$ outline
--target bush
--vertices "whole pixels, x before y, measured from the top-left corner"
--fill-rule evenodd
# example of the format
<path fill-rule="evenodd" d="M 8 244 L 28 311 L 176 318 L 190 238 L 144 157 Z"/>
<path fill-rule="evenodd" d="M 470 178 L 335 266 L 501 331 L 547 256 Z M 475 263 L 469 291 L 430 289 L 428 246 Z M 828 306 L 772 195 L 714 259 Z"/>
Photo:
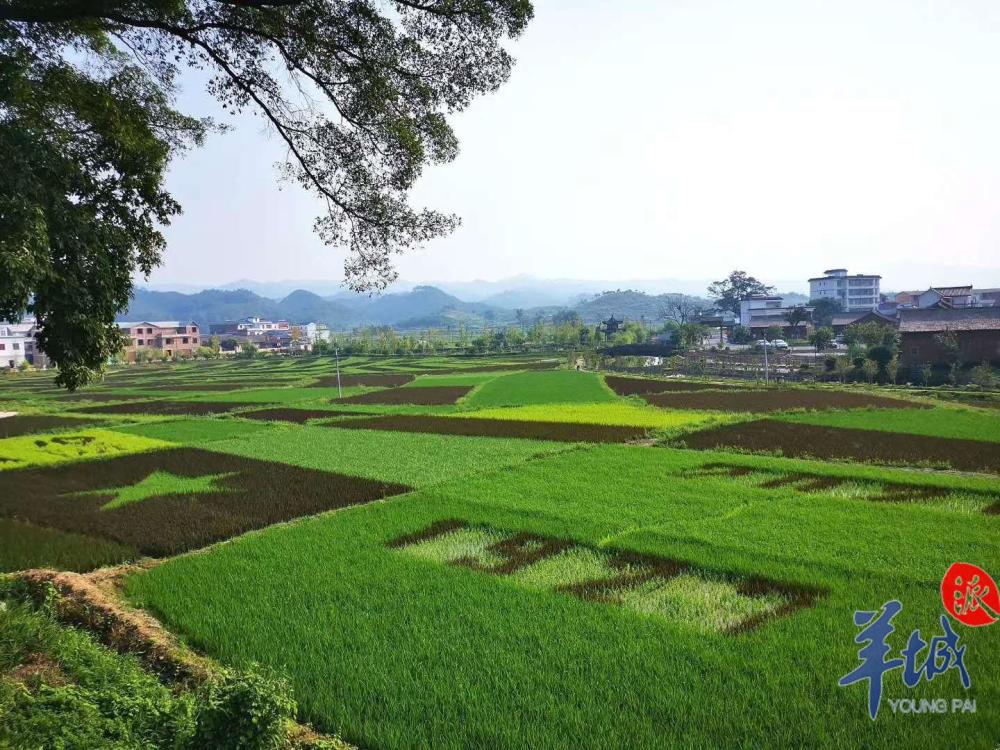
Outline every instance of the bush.
<path fill-rule="evenodd" d="M 998 379 L 992 368 L 988 362 L 984 361 L 979 365 L 971 369 L 969 374 L 971 383 L 985 389 L 992 389 L 997 387 L 998 383 Z"/>
<path fill-rule="evenodd" d="M 288 722 L 295 715 L 296 705 L 287 682 L 282 678 L 256 667 L 252 667 L 245 672 L 239 673 L 232 672 L 205 684 L 200 692 L 196 716 L 197 728 L 195 746 L 223 750 L 279 750 L 287 744 Z"/>
<path fill-rule="evenodd" d="M 751 332 L 748 328 L 741 325 L 736 325 L 732 330 L 732 332 L 729 337 L 729 342 L 736 344 L 748 344 L 751 340 Z"/>
<path fill-rule="evenodd" d="M 894 356 L 894 352 L 890 347 L 882 345 L 870 347 L 867 353 L 867 358 L 873 361 L 877 364 L 880 371 L 884 371 L 887 365 Z"/>

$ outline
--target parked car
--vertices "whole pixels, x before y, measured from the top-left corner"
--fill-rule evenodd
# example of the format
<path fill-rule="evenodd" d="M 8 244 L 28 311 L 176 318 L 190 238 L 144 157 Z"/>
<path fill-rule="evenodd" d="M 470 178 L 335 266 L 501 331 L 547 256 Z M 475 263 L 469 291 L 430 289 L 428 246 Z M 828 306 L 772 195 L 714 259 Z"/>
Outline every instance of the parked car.
<path fill-rule="evenodd" d="M 761 339 L 754 342 L 753 347 L 754 350 L 763 350 L 765 346 L 771 350 L 787 350 L 789 346 L 786 341 L 780 339 L 776 339 L 772 341 L 768 341 Z"/>

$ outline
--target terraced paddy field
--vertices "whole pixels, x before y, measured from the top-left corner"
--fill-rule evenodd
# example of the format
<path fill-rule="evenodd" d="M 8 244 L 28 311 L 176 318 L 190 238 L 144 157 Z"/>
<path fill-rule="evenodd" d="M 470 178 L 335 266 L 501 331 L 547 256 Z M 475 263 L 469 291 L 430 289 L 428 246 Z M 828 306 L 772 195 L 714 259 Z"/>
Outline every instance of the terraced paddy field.
<path fill-rule="evenodd" d="M 285 677 L 296 700 L 295 717 L 360 748 L 967 747 L 992 748 L 1000 737 L 1000 626 L 968 627 L 941 593 L 944 572 L 958 560 L 1000 576 L 1000 438 L 994 413 L 899 389 L 804 387 L 766 390 L 742 384 L 627 378 L 563 369 L 542 359 L 355 358 L 341 361 L 345 403 L 336 403 L 336 364 L 328 357 L 131 367 L 68 399 L 40 375 L 0 382 L 0 411 L 12 437 L 0 438 L 0 572 L 42 567 L 87 573 L 81 580 L 150 614 L 210 662 L 235 670 L 258 664 Z M 838 683 L 859 666 L 863 640 L 855 612 L 876 612 L 895 600 L 902 605 L 886 638 L 886 658 L 902 659 L 915 628 L 926 645 L 935 637 L 956 638 L 965 673 L 949 661 L 946 642 L 918 681 L 900 667 L 885 672 L 877 720 L 869 717 L 869 682 Z M 45 680 L 82 679 L 76 656 L 90 648 L 75 642 L 41 670 L 22 647 L 0 651 L 0 695 L 43 696 Z M 61 703 L 6 702 L 5 726 L 31 726 L 38 747 L 56 746 Z M 49 616 L 0 581 L 0 635 L 23 639 L 28 619 Z M 102 673 L 93 710 L 166 722 L 167 712 L 121 712 L 122 680 Z M 906 714 L 899 706 L 941 697 L 949 710 Z M 82 631 L 52 629 L 43 640 L 82 637 Z M 153 681 L 137 693 L 164 706 Z M 909 650 L 915 669 L 926 662 L 928 647 Z M 168 747 L 159 739 L 123 747 Z M 148 737 L 172 737 L 165 724 Z"/>

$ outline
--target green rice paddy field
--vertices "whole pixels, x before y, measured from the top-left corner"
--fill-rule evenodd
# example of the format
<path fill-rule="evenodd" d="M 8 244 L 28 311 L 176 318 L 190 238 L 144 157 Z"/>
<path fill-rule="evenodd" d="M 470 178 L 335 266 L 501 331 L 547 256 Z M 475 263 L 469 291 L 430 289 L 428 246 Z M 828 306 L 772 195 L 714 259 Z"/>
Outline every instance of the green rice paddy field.
<path fill-rule="evenodd" d="M 42 567 L 82 571 L 158 556 L 163 562 L 125 575 L 120 596 L 150 612 L 192 647 L 226 666 L 264 665 L 284 675 L 294 689 L 300 719 L 361 748 L 967 747 L 994 748 L 1000 740 L 1000 626 L 968 627 L 945 611 L 939 587 L 952 562 L 971 562 L 1000 578 L 1000 430 L 995 412 L 895 391 L 904 408 L 873 408 L 853 394 L 881 395 L 877 390 L 817 388 L 785 400 L 812 406 L 775 412 L 782 399 L 738 383 L 721 398 L 671 380 L 661 400 L 646 382 L 609 389 L 602 375 L 513 358 L 344 359 L 342 375 L 354 377 L 341 402 L 327 357 L 146 366 L 109 373 L 104 382 L 66 399 L 43 373 L 0 380 L 0 414 L 14 412 L 0 441 L 0 572 Z M 942 617 L 958 636 L 970 685 L 953 668 L 908 688 L 899 669 L 887 672 L 878 718 L 869 719 L 867 683 L 837 686 L 859 663 L 855 610 L 877 611 L 892 599 L 902 603 L 886 658 L 899 657 L 916 627 L 925 641 L 942 634 Z M 896 699 L 975 699 L 975 711 L 902 713 Z M 726 413 L 711 407 L 742 398 L 755 407 Z M 599 444 L 564 439 L 573 433 L 610 436 Z"/>

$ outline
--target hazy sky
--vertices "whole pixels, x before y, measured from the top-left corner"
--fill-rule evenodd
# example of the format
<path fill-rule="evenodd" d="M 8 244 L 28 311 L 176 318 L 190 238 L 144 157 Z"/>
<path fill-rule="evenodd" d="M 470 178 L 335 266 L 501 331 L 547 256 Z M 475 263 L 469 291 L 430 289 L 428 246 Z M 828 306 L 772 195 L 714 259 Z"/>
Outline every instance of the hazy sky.
<path fill-rule="evenodd" d="M 835 265 L 884 276 L 883 288 L 896 289 L 958 283 L 1000 286 L 1000 5 L 994 0 L 787 0 L 627 0 L 535 0 L 536 18 L 512 48 L 519 61 L 508 84 L 454 119 L 462 150 L 456 162 L 427 171 L 415 192 L 416 203 L 456 212 L 465 222 L 456 233 L 398 261 L 401 276 L 411 281 L 493 279 L 524 273 L 549 277 L 620 279 L 643 277 L 713 278 L 737 266 L 770 281 L 805 279 Z M 284 149 L 249 117 L 173 166 L 168 185 L 186 209 L 168 230 L 168 259 L 150 281 L 213 285 L 247 277 L 258 280 L 341 278 L 343 252 L 323 245 L 310 230 L 320 206 L 297 186 L 278 182 L 274 166 Z M 202 115 L 217 112 L 192 78 L 180 104 Z"/>

